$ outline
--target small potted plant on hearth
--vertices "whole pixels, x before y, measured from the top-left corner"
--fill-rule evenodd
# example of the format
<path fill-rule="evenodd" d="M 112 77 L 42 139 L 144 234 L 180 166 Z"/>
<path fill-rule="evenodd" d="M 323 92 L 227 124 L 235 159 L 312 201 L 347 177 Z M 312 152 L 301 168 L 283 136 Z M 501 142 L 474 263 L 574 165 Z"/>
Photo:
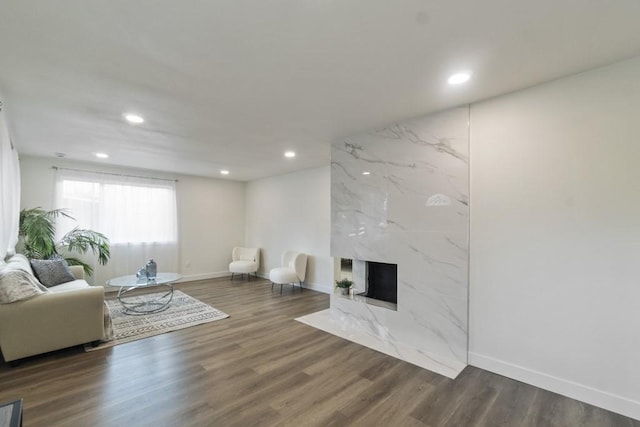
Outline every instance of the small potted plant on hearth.
<path fill-rule="evenodd" d="M 349 291 L 353 284 L 353 281 L 345 278 L 340 280 L 336 281 L 336 287 L 340 289 L 342 295 L 349 295 Z"/>

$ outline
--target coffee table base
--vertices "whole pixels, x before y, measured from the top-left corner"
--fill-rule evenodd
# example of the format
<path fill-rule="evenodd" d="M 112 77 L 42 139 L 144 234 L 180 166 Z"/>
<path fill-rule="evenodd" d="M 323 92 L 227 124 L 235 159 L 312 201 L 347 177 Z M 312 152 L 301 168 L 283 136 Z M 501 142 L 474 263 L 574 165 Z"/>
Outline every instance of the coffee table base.
<path fill-rule="evenodd" d="M 130 315 L 142 315 L 156 313 L 166 310 L 172 300 L 174 291 L 173 285 L 169 283 L 167 284 L 159 284 L 152 287 L 156 289 L 164 288 L 162 295 L 146 300 L 133 300 L 132 292 L 140 287 L 121 287 L 118 292 L 117 297 L 124 309 L 122 313 Z M 137 293 L 136 297 L 144 297 L 145 294 L 141 294 Z"/>

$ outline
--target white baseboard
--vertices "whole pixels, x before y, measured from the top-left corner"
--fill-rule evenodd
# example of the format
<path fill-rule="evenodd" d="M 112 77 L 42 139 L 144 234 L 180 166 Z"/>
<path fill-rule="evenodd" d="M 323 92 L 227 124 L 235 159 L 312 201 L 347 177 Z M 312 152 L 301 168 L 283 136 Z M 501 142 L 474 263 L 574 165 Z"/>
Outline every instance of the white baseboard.
<path fill-rule="evenodd" d="M 222 271 L 218 272 L 206 273 L 201 274 L 189 275 L 185 275 L 176 283 L 180 283 L 194 281 L 212 279 L 226 277 L 232 274 L 228 271 Z"/>
<path fill-rule="evenodd" d="M 473 352 L 469 352 L 469 364 L 546 390 L 621 414 L 625 416 L 640 420 L 640 402 L 574 382 L 500 360 Z"/>
<path fill-rule="evenodd" d="M 192 275 L 188 275 L 184 276 L 179 280 L 174 283 L 182 283 L 194 281 L 212 279 L 226 277 L 232 275 L 227 271 L 223 271 L 219 272 L 207 273 L 202 274 Z M 108 285 L 104 285 L 105 292 L 115 292 L 119 291 L 120 287 L 113 287 Z"/>
<path fill-rule="evenodd" d="M 231 273 L 227 271 L 215 271 L 217 272 L 209 273 L 195 274 L 182 276 L 182 278 L 175 283 L 195 282 L 193 281 L 199 280 L 218 279 L 222 277 L 230 277 Z M 320 285 L 316 283 L 304 282 L 304 287 L 312 290 L 329 294 L 334 291 L 332 287 Z M 106 292 L 113 292 L 118 290 L 120 288 L 113 288 L 110 286 L 105 285 L 104 287 Z M 262 277 L 264 279 L 269 279 L 269 273 L 264 273 L 258 272 L 258 277 Z"/>
<path fill-rule="evenodd" d="M 328 294 L 330 294 L 333 292 L 333 288 L 330 286 L 323 285 L 306 281 L 302 283 L 304 288 Z M 257 272 L 258 276 L 262 278 L 267 279 L 269 278 L 268 273 L 264 272 Z"/>
<path fill-rule="evenodd" d="M 194 281 L 220 278 L 232 276 L 229 271 L 221 271 L 219 272 L 215 272 L 191 275 L 185 275 L 178 281 L 175 283 L 182 283 Z M 309 289 L 329 294 L 333 291 L 333 287 L 316 284 L 317 283 L 304 282 L 303 287 Z M 117 287 L 110 287 L 105 284 L 105 292 L 116 292 L 120 289 Z M 268 273 L 264 273 L 258 272 L 258 277 L 268 279 Z"/>
<path fill-rule="evenodd" d="M 327 294 L 331 294 L 333 292 L 333 288 L 318 284 L 314 283 L 312 283 L 304 282 L 304 287 L 309 289 Z"/>

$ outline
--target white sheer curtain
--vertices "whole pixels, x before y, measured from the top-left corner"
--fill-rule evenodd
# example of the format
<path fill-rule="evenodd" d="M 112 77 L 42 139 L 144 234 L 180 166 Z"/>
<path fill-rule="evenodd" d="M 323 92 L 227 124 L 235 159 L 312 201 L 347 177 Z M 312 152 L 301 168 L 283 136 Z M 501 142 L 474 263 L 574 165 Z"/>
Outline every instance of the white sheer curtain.
<path fill-rule="evenodd" d="M 178 238 L 175 187 L 175 182 L 170 180 L 147 178 L 81 171 L 59 168 L 56 173 L 56 207 L 67 209 L 76 220 L 75 222 L 62 218 L 58 221 L 57 230 L 59 237 L 75 226 L 100 232 L 110 239 L 111 261 L 105 266 L 98 265 L 96 257 L 85 257 L 84 261 L 89 263 L 95 270 L 92 282 L 97 285 L 105 285 L 106 281 L 117 276 L 133 274 L 151 258 L 157 262 L 159 271 L 178 271 Z"/>
<path fill-rule="evenodd" d="M 1 219 L 0 230 L 0 262 L 1 264 L 6 256 L 15 253 L 15 246 L 18 240 L 19 217 L 20 205 L 20 176 L 18 154 L 11 143 L 8 130 L 3 111 L 0 105 L 0 215 Z"/>

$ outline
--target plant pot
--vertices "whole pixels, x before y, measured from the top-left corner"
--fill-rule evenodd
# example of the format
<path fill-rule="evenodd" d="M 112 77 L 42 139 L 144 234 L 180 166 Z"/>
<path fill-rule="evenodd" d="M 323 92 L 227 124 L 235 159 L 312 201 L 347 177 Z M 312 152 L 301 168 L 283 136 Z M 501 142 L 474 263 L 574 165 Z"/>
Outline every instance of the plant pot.
<path fill-rule="evenodd" d="M 349 294 L 350 288 L 340 288 L 341 294 L 342 295 L 348 296 Z"/>

